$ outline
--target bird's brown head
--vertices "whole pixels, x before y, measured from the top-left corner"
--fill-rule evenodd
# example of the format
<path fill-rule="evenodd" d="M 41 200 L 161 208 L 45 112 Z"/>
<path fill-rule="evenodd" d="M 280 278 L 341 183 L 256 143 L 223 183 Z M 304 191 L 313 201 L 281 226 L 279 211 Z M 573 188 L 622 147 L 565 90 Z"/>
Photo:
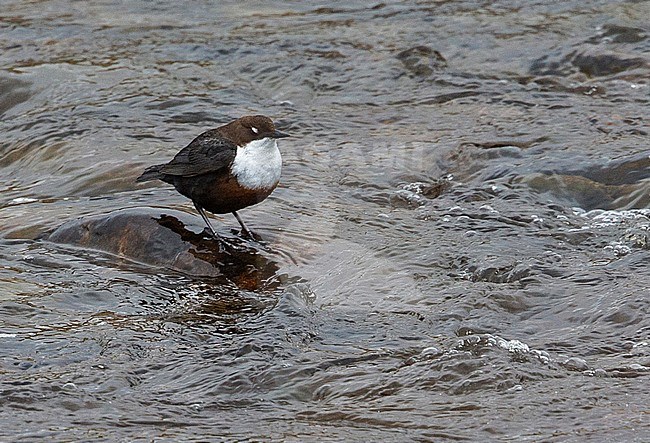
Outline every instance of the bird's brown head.
<path fill-rule="evenodd" d="M 270 118 L 262 115 L 255 115 L 253 116 L 244 116 L 220 128 L 219 133 L 224 137 L 230 140 L 238 146 L 243 146 L 254 140 L 260 140 L 266 138 L 282 138 L 290 136 L 280 131 L 276 130 L 274 124 Z"/>

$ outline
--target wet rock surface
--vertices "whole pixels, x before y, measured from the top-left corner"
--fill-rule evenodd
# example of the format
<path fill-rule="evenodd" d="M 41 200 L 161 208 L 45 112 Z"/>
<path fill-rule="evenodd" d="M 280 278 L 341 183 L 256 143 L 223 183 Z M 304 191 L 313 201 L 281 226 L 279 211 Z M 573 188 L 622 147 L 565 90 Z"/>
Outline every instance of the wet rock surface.
<path fill-rule="evenodd" d="M 231 238 L 229 242 L 224 239 L 215 239 L 205 232 L 197 233 L 187 229 L 181 220 L 188 220 L 188 215 L 179 211 L 144 208 L 134 208 L 95 216 L 71 220 L 44 237 L 47 241 L 78 246 L 83 248 L 109 252 L 119 258 L 146 264 L 196 277 L 206 277 L 215 285 L 233 283 L 240 289 L 261 291 L 267 289 L 278 268 L 267 258 L 263 257 L 263 246 L 253 241 L 245 241 L 240 237 Z"/>

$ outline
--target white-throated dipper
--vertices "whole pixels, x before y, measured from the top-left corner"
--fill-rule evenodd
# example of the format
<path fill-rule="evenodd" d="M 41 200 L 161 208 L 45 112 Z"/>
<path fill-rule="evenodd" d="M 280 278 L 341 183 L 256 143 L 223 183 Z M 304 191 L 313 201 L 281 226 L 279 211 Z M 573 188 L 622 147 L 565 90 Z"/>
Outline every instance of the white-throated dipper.
<path fill-rule="evenodd" d="M 252 237 L 252 233 L 246 226 L 236 211 L 258 203 L 267 198 L 278 185 L 281 173 L 282 160 L 276 139 L 290 136 L 276 129 L 270 118 L 260 115 L 242 117 L 218 128 L 209 130 L 201 134 L 182 150 L 168 163 L 148 167 L 136 181 L 140 182 L 149 180 L 158 179 L 173 185 L 179 193 L 191 199 L 213 236 L 218 237 L 204 210 L 218 214 L 232 213 L 237 219 L 246 235 Z"/>

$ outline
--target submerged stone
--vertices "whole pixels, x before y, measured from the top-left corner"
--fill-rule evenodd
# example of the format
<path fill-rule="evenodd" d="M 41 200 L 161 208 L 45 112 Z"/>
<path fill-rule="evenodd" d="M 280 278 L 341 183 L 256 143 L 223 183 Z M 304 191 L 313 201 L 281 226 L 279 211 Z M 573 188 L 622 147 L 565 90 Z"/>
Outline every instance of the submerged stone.
<path fill-rule="evenodd" d="M 589 78 L 610 76 L 624 72 L 642 68 L 646 70 L 650 67 L 650 62 L 646 59 L 641 57 L 610 51 L 605 51 L 598 48 L 588 48 L 584 50 L 573 51 L 567 54 L 546 55 L 532 63 L 530 69 L 531 74 L 540 76 L 551 75 L 568 76 L 579 73 L 584 75 Z"/>
<path fill-rule="evenodd" d="M 420 45 L 400 52 L 396 57 L 401 61 L 405 68 L 409 71 L 411 75 L 418 77 L 426 77 L 430 75 L 434 72 L 442 69 L 447 66 L 446 60 L 439 51 L 437 51 L 427 46 Z"/>

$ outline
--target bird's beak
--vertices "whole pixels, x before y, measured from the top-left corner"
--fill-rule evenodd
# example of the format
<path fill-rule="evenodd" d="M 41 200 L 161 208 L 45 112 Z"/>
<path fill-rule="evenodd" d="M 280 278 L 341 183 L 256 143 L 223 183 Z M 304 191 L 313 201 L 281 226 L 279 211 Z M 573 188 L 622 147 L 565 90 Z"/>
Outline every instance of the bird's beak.
<path fill-rule="evenodd" d="M 281 131 L 277 130 L 276 130 L 269 136 L 272 138 L 285 138 L 290 136 L 290 135 Z"/>

